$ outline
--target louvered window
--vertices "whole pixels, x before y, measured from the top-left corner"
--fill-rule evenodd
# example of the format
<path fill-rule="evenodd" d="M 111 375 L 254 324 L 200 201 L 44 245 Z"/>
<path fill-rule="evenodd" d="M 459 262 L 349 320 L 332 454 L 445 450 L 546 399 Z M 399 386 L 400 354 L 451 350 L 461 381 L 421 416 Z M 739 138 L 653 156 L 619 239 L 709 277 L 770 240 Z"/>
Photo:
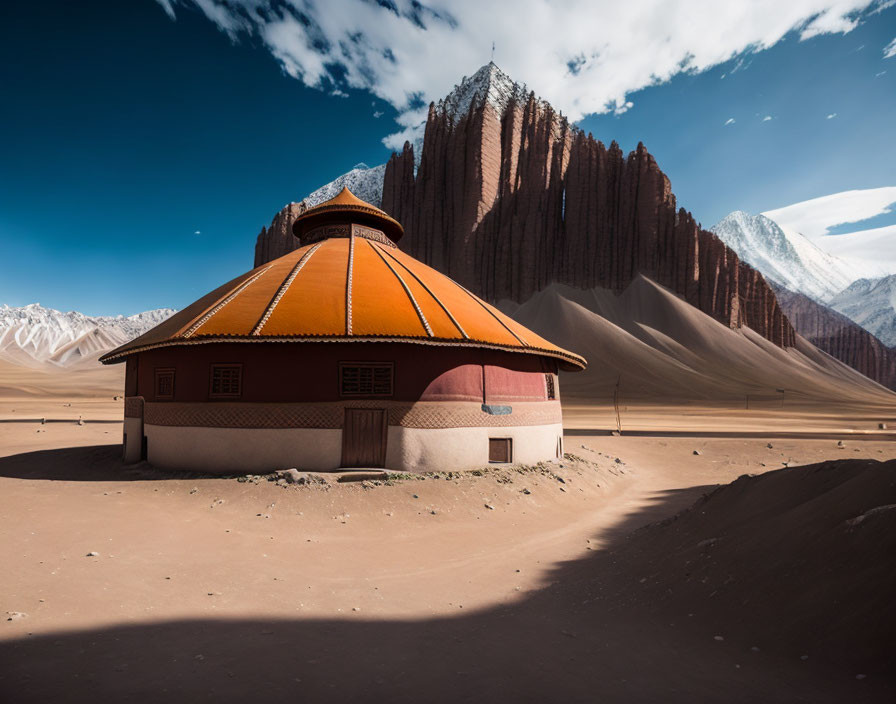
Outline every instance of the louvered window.
<path fill-rule="evenodd" d="M 340 391 L 342 396 L 391 396 L 393 392 L 393 375 L 394 365 L 390 363 L 364 363 L 348 362 L 340 364 Z"/>
<path fill-rule="evenodd" d="M 549 374 L 545 374 L 546 388 L 546 395 L 547 399 L 551 400 L 556 399 L 556 391 L 555 378 L 553 374 L 547 373 Z"/>
<path fill-rule="evenodd" d="M 211 369 L 210 390 L 210 396 L 219 398 L 226 397 L 237 397 L 241 395 L 241 379 L 242 365 L 235 364 L 221 365 L 212 365 Z"/>
<path fill-rule="evenodd" d="M 169 400 L 174 398 L 174 393 L 175 369 L 155 369 L 155 398 L 162 400 Z"/>

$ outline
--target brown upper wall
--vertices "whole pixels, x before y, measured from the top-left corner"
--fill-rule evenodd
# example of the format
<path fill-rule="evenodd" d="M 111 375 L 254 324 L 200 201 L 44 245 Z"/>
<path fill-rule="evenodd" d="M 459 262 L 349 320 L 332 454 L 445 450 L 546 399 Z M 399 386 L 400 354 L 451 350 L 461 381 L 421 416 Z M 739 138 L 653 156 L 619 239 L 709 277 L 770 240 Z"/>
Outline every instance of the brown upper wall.
<path fill-rule="evenodd" d="M 126 395 L 142 395 L 149 401 L 155 400 L 155 372 L 161 369 L 175 369 L 174 396 L 171 400 L 183 402 L 209 401 L 211 366 L 215 364 L 242 364 L 242 392 L 238 400 L 248 402 L 323 402 L 341 399 L 339 384 L 339 362 L 390 362 L 394 364 L 393 401 L 474 401 L 492 403 L 546 400 L 545 373 L 557 374 L 557 361 L 532 355 L 480 349 L 385 343 L 212 343 L 191 346 L 162 348 L 133 355 L 127 359 Z"/>

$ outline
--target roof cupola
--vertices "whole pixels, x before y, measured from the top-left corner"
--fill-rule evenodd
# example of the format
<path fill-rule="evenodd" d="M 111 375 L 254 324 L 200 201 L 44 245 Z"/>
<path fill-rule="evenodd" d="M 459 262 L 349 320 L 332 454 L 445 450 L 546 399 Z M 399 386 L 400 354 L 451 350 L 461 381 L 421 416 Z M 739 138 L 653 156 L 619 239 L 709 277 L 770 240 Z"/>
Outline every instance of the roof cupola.
<path fill-rule="evenodd" d="M 338 195 L 302 213 L 293 224 L 293 232 L 303 246 L 331 238 L 347 238 L 351 236 L 361 237 L 394 247 L 404 234 L 401 224 L 378 208 L 356 197 L 348 188 L 344 187 Z"/>

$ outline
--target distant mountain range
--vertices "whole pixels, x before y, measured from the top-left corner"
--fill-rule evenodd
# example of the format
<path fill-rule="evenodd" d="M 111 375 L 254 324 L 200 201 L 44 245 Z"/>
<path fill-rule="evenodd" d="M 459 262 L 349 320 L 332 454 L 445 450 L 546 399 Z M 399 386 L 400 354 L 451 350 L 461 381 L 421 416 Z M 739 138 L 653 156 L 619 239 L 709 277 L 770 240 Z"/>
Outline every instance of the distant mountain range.
<path fill-rule="evenodd" d="M 896 346 L 896 274 L 876 279 L 859 279 L 831 299 L 829 305 L 866 329 L 891 348 Z"/>
<path fill-rule="evenodd" d="M 896 275 L 875 278 L 876 266 L 868 260 L 839 257 L 824 251 L 803 235 L 778 224 L 765 215 L 752 215 L 736 210 L 711 229 L 744 259 L 757 268 L 773 285 L 779 303 L 796 331 L 822 350 L 890 387 L 896 387 L 896 286 Z"/>
<path fill-rule="evenodd" d="M 842 314 L 890 347 L 896 346 L 896 275 L 881 276 L 878 268 L 871 261 L 834 255 L 824 251 L 803 235 L 779 224 L 763 214 L 756 215 L 735 211 L 711 228 L 714 233 L 769 280 L 791 292 L 801 294 L 818 303 Z M 814 321 L 811 328 L 803 327 L 798 321 L 814 320 L 817 316 L 807 316 L 808 303 L 800 301 L 800 314 L 787 308 L 798 298 L 788 297 L 784 301 L 779 295 L 779 300 L 799 333 L 811 338 L 817 334 L 818 327 Z M 826 345 L 836 344 L 829 331 L 830 324 L 825 324 Z"/>
<path fill-rule="evenodd" d="M 866 274 L 862 267 L 826 253 L 801 234 L 783 227 L 764 215 L 751 215 L 742 211 L 734 211 L 710 229 L 744 260 L 760 271 L 765 276 L 793 291 L 800 292 L 820 302 L 827 302 L 857 279 Z"/>
<path fill-rule="evenodd" d="M 142 334 L 166 319 L 176 311 L 172 309 L 157 309 L 130 316 L 88 316 L 74 311 L 62 312 L 35 303 L 22 307 L 0 306 L 0 359 L 26 366 L 40 367 L 51 366 L 71 368 L 93 364 L 101 354 Z"/>

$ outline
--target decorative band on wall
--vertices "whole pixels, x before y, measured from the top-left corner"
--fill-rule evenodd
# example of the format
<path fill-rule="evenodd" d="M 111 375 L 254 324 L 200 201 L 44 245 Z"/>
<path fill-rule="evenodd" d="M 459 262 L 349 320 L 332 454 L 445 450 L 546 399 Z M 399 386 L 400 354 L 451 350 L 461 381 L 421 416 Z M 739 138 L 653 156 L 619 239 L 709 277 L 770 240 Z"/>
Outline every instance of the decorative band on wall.
<path fill-rule="evenodd" d="M 504 427 L 557 424 L 562 422 L 560 402 L 548 401 L 515 404 L 508 415 L 491 415 L 482 411 L 480 403 L 449 403 L 431 402 L 409 403 L 355 400 L 342 402 L 298 404 L 252 403 L 200 403 L 150 402 L 145 404 L 145 423 L 151 425 L 189 427 L 219 427 L 269 429 L 300 428 L 342 429 L 345 408 L 383 408 L 388 411 L 389 425 L 413 428 Z"/>
<path fill-rule="evenodd" d="M 130 418 L 142 418 L 144 414 L 144 397 L 140 396 L 133 396 L 131 397 L 126 397 L 124 403 L 124 416 Z"/>

